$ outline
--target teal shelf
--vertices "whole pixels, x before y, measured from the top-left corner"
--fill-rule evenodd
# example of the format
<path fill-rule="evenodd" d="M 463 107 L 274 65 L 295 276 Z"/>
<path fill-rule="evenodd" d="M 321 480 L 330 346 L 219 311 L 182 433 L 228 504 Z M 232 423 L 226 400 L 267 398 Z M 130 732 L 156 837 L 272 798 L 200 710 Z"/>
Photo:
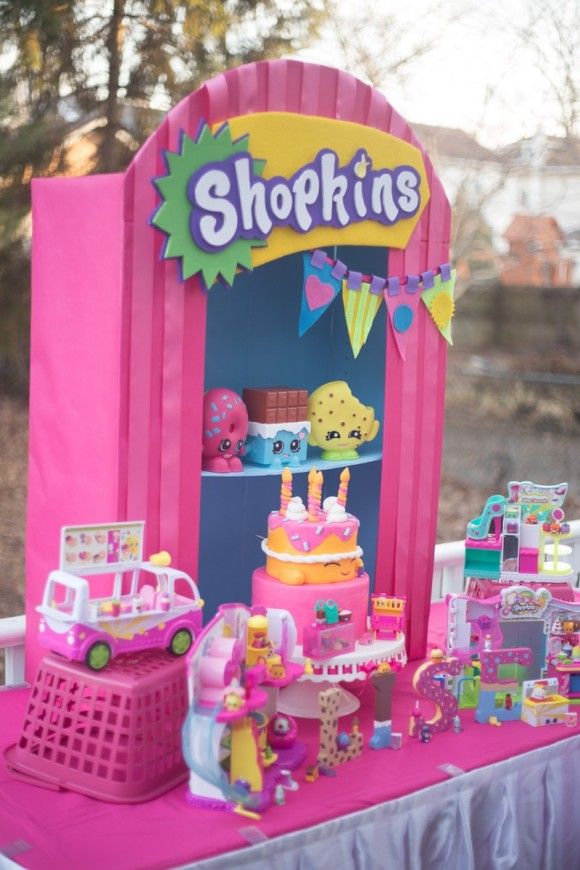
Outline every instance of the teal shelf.
<path fill-rule="evenodd" d="M 295 467 L 288 465 L 293 475 L 308 473 L 313 467 L 321 471 L 332 469 L 341 469 L 347 466 L 351 468 L 357 465 L 379 462 L 382 458 L 382 451 L 378 448 L 363 451 L 356 460 L 342 461 L 326 461 L 316 457 L 309 457 L 307 461 Z M 284 466 L 275 467 L 255 465 L 248 463 L 241 472 L 218 473 L 203 471 L 202 476 L 208 478 L 220 478 L 224 479 L 272 476 L 280 476 Z"/>

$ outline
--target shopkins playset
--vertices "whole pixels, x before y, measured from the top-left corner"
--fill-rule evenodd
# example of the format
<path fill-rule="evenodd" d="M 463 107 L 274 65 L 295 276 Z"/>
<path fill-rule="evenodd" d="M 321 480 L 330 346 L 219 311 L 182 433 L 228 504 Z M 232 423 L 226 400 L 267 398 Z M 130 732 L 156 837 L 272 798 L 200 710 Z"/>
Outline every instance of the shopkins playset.
<path fill-rule="evenodd" d="M 184 756 L 190 771 L 188 800 L 193 805 L 232 811 L 254 818 L 274 801 L 277 786 L 285 781 L 285 772 L 299 766 L 306 756 L 306 748 L 296 739 L 297 727 L 292 718 L 277 713 L 278 690 L 297 679 L 303 672 L 303 667 L 291 661 L 296 641 L 296 629 L 290 613 L 279 609 L 251 609 L 243 605 L 230 604 L 222 606 L 197 639 L 189 661 L 189 682 L 190 708 L 183 729 Z"/>
<path fill-rule="evenodd" d="M 42 646 L 74 662 L 84 662 L 94 670 L 101 670 L 117 655 L 146 649 L 165 648 L 176 655 L 184 655 L 201 629 L 203 604 L 196 585 L 188 575 L 171 567 L 171 558 L 167 552 L 156 554 L 144 562 L 142 558 L 144 523 L 116 523 L 104 525 L 63 527 L 61 534 L 60 568 L 49 573 L 40 607 L 39 640 Z M 92 595 L 93 585 L 101 588 L 108 586 L 107 594 Z"/>
<path fill-rule="evenodd" d="M 567 667 L 573 664 L 571 657 L 579 653 L 580 602 L 575 601 L 572 589 L 565 581 L 572 573 L 572 567 L 562 560 L 571 550 L 560 542 L 569 532 L 562 507 L 568 488 L 566 483 L 544 486 L 525 481 L 509 483 L 507 498 L 497 495 L 489 498 L 482 514 L 467 525 L 464 575 L 469 579 L 468 593 L 448 596 L 447 652 L 462 663 L 462 672 L 455 685 L 460 707 L 476 707 L 476 722 L 487 722 L 492 718 L 499 722 L 523 718 L 532 725 L 544 721 L 535 702 L 525 703 L 528 697 L 523 687 L 535 681 L 556 680 L 559 697 L 564 697 L 566 704 L 575 702 L 574 686 L 567 677 Z M 498 678 L 496 671 L 499 665 L 512 672 L 506 678 Z M 565 721 L 562 714 L 556 721 Z"/>
<path fill-rule="evenodd" d="M 570 534 L 562 507 L 568 490 L 567 483 L 545 486 L 526 481 L 522 482 L 511 481 L 508 485 L 507 496 L 495 495 L 488 499 L 481 515 L 467 523 L 464 577 L 486 578 L 515 583 L 532 581 L 553 582 L 572 575 L 572 567 L 561 558 L 571 551 L 562 541 Z"/>

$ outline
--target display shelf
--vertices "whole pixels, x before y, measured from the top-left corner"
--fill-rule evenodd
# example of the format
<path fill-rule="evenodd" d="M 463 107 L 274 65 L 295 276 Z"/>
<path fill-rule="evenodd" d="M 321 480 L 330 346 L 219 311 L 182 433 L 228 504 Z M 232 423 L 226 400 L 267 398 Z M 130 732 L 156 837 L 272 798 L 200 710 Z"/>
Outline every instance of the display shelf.
<path fill-rule="evenodd" d="M 313 457 L 297 466 L 264 466 L 249 464 L 244 466 L 243 472 L 234 472 L 220 473 L 203 471 L 201 476 L 211 478 L 248 478 L 258 476 L 280 476 L 284 467 L 288 467 L 293 475 L 306 473 L 314 467 L 318 470 L 340 469 L 346 466 L 350 467 L 363 464 L 377 462 L 382 459 L 382 450 L 378 448 L 372 448 L 359 455 L 359 459 L 330 461 L 319 458 Z"/>
<path fill-rule="evenodd" d="M 319 693 L 324 690 L 340 683 L 352 683 L 356 681 L 366 681 L 368 674 L 367 665 L 377 666 L 382 662 L 397 662 L 402 668 L 407 662 L 405 638 L 402 634 L 399 638 L 389 640 L 379 639 L 368 645 L 357 642 L 355 650 L 323 661 L 312 660 L 313 673 L 305 674 L 295 683 L 280 692 L 278 710 L 291 715 L 306 718 L 320 718 Z M 347 715 L 357 710 L 360 705 L 359 699 L 342 686 L 339 708 L 339 716 Z M 294 653 L 293 660 L 302 665 L 306 663 L 301 646 L 297 646 Z"/>

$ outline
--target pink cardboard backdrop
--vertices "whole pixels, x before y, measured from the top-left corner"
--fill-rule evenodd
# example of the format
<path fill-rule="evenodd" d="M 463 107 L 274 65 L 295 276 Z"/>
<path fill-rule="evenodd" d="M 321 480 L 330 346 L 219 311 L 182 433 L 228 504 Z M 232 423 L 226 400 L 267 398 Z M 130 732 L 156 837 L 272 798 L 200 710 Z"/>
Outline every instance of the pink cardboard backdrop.
<path fill-rule="evenodd" d="M 195 278 L 181 284 L 175 261 L 160 261 L 161 235 L 147 224 L 157 200 L 151 179 L 162 172 L 162 148 L 176 150 L 181 129 L 194 137 L 201 119 L 213 124 L 241 114 L 281 110 L 353 121 L 380 129 L 419 145 L 407 124 L 377 91 L 339 70 L 293 61 L 282 60 L 248 65 L 217 76 L 174 108 L 136 156 L 126 175 L 39 183 L 35 187 L 34 218 L 30 500 L 28 554 L 28 676 L 33 675 L 36 659 L 34 606 L 38 601 L 46 573 L 56 565 L 59 526 L 79 520 L 146 519 L 146 552 L 168 548 L 176 564 L 196 577 L 199 542 L 201 441 L 201 401 L 204 378 L 206 298 Z M 405 363 L 400 358 L 391 334 L 387 336 L 386 396 L 376 589 L 407 594 L 410 657 L 422 656 L 425 647 L 438 499 L 447 346 L 421 303 Z M 433 268 L 448 258 L 450 206 L 425 154 L 432 196 L 405 252 L 390 251 L 389 274 L 400 276 Z M 99 485 L 95 485 L 86 457 L 99 458 Z"/>
<path fill-rule="evenodd" d="M 36 643 L 38 616 L 34 608 L 39 604 L 48 571 L 58 567 L 60 528 L 65 524 L 105 521 L 117 517 L 121 443 L 119 434 L 122 308 L 122 232 L 123 175 L 33 181 L 33 225 L 29 480 L 26 550 L 27 679 L 33 678 L 41 654 Z"/>

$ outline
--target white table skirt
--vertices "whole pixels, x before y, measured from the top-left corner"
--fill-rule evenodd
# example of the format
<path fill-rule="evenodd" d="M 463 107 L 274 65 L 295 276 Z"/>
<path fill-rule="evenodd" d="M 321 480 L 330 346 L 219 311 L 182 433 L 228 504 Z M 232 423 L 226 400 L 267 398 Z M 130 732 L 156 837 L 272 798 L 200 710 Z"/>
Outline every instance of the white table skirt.
<path fill-rule="evenodd" d="M 580 870 L 580 735 L 449 780 L 410 795 L 306 829 L 201 862 L 184 865 L 184 869 L 227 870 L 246 868 L 261 870 L 371 870 L 378 867 L 387 870 Z"/>

